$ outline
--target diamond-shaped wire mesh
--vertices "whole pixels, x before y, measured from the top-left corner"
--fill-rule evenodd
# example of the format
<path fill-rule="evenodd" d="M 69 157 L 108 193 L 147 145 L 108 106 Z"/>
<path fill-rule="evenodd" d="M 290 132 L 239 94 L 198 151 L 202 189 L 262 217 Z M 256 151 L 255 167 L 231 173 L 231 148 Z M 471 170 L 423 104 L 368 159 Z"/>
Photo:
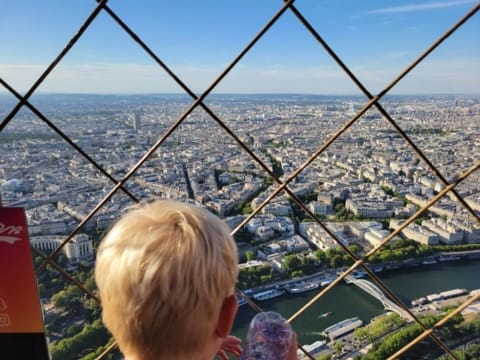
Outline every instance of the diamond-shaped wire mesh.
<path fill-rule="evenodd" d="M 252 162 L 252 173 L 263 172 L 274 182 L 268 194 L 232 232 L 236 236 L 265 208 L 280 199 L 288 199 L 302 213 L 333 239 L 350 259 L 350 265 L 338 276 L 307 303 L 290 317 L 288 321 L 293 322 L 341 281 L 351 279 L 351 274 L 360 268 L 369 276 L 373 283 L 365 286 L 372 291 L 383 291 L 387 304 L 417 326 L 418 330 L 409 342 L 395 353 L 389 355 L 390 360 L 397 358 L 428 338 L 452 358 L 458 359 L 447 343 L 441 340 L 437 331 L 469 305 L 480 299 L 480 294 L 475 295 L 434 323 L 427 325 L 403 303 L 399 296 L 386 286 L 366 263 L 392 240 L 448 195 L 457 200 L 467 213 L 480 223 L 479 215 L 457 189 L 465 179 L 472 177 L 480 166 L 478 158 L 468 169 L 447 178 L 432 162 L 414 139 L 415 137 L 401 126 L 379 101 L 410 72 L 428 56 L 446 39 L 480 10 L 479 2 L 440 37 L 376 95 L 372 94 L 307 19 L 308 15 L 298 10 L 293 1 L 284 1 L 273 16 L 207 88 L 199 96 L 181 79 L 107 4 L 107 0 L 99 2 L 79 30 L 23 96 L 1 77 L 0 84 L 19 101 L 0 123 L 0 133 L 4 130 L 21 110 L 28 109 L 56 136 L 60 136 L 71 149 L 76 161 L 88 163 L 92 172 L 103 188 L 111 187 L 87 214 L 76 214 L 78 221 L 66 238 L 62 238 L 57 247 L 48 254 L 32 246 L 32 250 L 38 257 L 36 270 L 39 277 L 48 272 L 57 272 L 80 289 L 95 302 L 99 301 L 91 284 L 86 284 L 84 279 L 77 278 L 75 272 L 62 266 L 61 253 L 71 242 L 76 240 L 80 231 L 102 216 L 111 220 L 118 203 L 135 202 L 157 191 L 164 191 L 166 186 L 154 184 L 157 179 L 148 179 L 147 162 L 161 163 L 162 159 L 155 158 L 158 149 L 170 141 L 182 147 L 182 140 L 193 128 L 185 125 L 191 115 L 201 111 L 204 119 L 213 123 L 218 127 L 219 137 L 240 148 L 239 156 L 246 156 L 246 161 Z M 368 100 L 335 133 L 331 134 L 312 150 L 308 152 L 305 160 L 288 174 L 279 174 L 266 155 L 258 152 L 243 136 L 231 121 L 222 118 L 214 104 L 207 104 L 207 98 L 257 43 L 287 13 L 294 16 L 299 22 L 358 88 Z M 126 162 L 127 166 L 121 172 L 109 170 L 109 163 L 100 157 L 91 155 L 74 138 L 43 113 L 40 106 L 35 106 L 31 100 L 32 96 L 102 12 L 107 14 L 185 93 L 191 100 L 185 103 L 184 111 L 170 123 L 165 123 L 160 133 L 149 137 L 149 149 L 146 153 L 139 152 Z M 339 238 L 338 234 L 308 207 L 295 190 L 294 182 L 330 149 L 371 111 L 376 111 L 407 146 L 439 181 L 440 185 L 437 194 L 399 225 L 387 236 L 362 256 L 358 255 Z M 106 344 L 103 352 L 97 359 L 106 358 L 115 347 L 115 343 L 111 341 Z M 250 297 L 238 290 L 239 296 L 244 297 L 253 309 L 260 311 L 260 307 Z M 182 172 L 185 165 L 180 162 L 176 171 Z M 315 358 L 299 346 L 307 358 Z M 216 154 L 205 154 L 202 159 L 212 156 L 216 160 Z"/>

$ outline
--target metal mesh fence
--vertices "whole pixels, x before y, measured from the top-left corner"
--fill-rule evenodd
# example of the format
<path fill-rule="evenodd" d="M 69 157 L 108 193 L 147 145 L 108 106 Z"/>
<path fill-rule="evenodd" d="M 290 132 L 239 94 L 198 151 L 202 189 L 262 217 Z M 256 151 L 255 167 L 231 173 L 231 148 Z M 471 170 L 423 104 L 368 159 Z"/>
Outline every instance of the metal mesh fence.
<path fill-rule="evenodd" d="M 304 14 L 294 5 L 294 1 L 285 1 L 279 5 L 279 9 L 263 27 L 204 91 L 199 96 L 182 81 L 178 75 L 110 8 L 105 0 L 98 3 L 89 16 L 64 48 L 46 68 L 23 96 L 1 77 L 0 84 L 19 101 L 0 123 L 0 133 L 13 121 L 22 108 L 27 108 L 60 137 L 85 161 L 91 164 L 92 171 L 97 170 L 112 187 L 97 204 L 79 223 L 54 251 L 47 255 L 35 248 L 31 250 L 42 259 L 36 269 L 37 273 L 44 271 L 47 265 L 77 286 L 89 297 L 99 302 L 97 295 L 56 261 L 58 255 L 86 225 L 111 199 L 120 194 L 137 203 L 139 199 L 128 187 L 129 181 L 137 175 L 144 164 L 149 161 L 158 149 L 167 142 L 192 113 L 200 109 L 214 121 L 228 139 L 239 146 L 257 165 L 266 174 L 273 179 L 276 184 L 275 190 L 258 206 L 233 230 L 233 234 L 238 233 L 279 194 L 286 193 L 293 203 L 330 236 L 331 236 L 352 260 L 352 264 L 311 300 L 289 318 L 292 323 L 310 307 L 340 282 L 346 279 L 358 268 L 363 269 L 378 288 L 382 290 L 409 320 L 413 321 L 422 329 L 417 336 L 388 359 L 398 358 L 411 348 L 429 338 L 449 356 L 454 359 L 458 358 L 446 342 L 441 340 L 437 331 L 469 305 L 480 299 L 480 294 L 473 296 L 432 325 L 428 326 L 402 302 L 398 295 L 389 289 L 371 268 L 365 264 L 368 260 L 394 238 L 448 194 L 454 197 L 479 224 L 479 215 L 460 194 L 456 187 L 480 168 L 480 162 L 477 158 L 469 169 L 457 174 L 449 181 L 437 168 L 411 137 L 380 103 L 381 99 L 452 34 L 477 13 L 480 8 L 480 3 L 475 4 L 472 8 L 376 95 L 371 93 L 307 19 L 308 14 Z M 287 176 L 279 177 L 258 153 L 243 141 L 240 135 L 204 101 L 257 43 L 287 13 L 291 13 L 368 99 L 361 108 L 337 131 L 333 134 L 308 156 L 304 163 Z M 75 45 L 101 12 L 106 14 L 128 34 L 129 38 L 148 54 L 151 58 L 191 99 L 191 103 L 186 109 L 158 138 L 142 156 L 119 177 L 115 176 L 89 154 L 58 126 L 43 114 L 39 106 L 34 106 L 30 99 L 40 86 Z M 354 125 L 371 109 L 376 109 L 424 164 L 443 184 L 438 193 L 379 243 L 361 257 L 357 256 L 299 197 L 290 186 L 320 155 L 327 151 L 337 139 Z M 239 294 L 257 311 L 262 310 L 252 299 L 238 290 Z M 110 351 L 116 347 L 113 342 L 97 359 L 105 358 Z M 299 346 L 309 359 L 315 358 Z"/>

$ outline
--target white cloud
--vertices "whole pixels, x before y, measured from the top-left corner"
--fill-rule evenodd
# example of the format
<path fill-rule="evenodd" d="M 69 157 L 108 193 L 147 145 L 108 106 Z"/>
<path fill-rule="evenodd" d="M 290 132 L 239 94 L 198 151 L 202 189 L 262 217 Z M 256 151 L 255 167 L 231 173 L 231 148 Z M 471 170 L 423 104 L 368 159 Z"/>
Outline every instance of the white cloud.
<path fill-rule="evenodd" d="M 139 64 L 103 64 L 73 65 L 58 65 L 37 90 L 47 92 L 102 93 L 143 93 L 166 92 L 180 92 L 181 88 L 159 66 Z M 8 64 L 0 64 L 0 73 L 4 80 L 18 91 L 27 91 L 46 67 L 46 65 Z M 201 69 L 195 68 L 174 69 L 181 80 L 185 81 L 186 85 L 195 88 L 205 86 L 202 81 L 211 77 L 216 73 L 212 70 L 205 68 Z"/>
<path fill-rule="evenodd" d="M 390 52 L 385 54 L 384 57 L 387 59 L 393 59 L 402 58 L 412 53 L 410 52 L 412 51 L 393 51 L 395 52 Z"/>
<path fill-rule="evenodd" d="M 88 93 L 179 93 L 183 91 L 162 69 L 155 65 L 127 64 L 91 64 L 89 65 L 61 65 L 52 72 L 38 90 L 43 92 Z M 268 68 L 254 68 L 245 63 L 232 70 L 213 91 L 219 93 L 303 93 L 332 94 L 352 94 L 359 93 L 358 87 L 335 65 L 297 68 L 292 68 L 279 65 Z M 446 60 L 425 60 L 394 88 L 394 92 L 411 93 L 478 93 L 480 58 L 457 56 Z M 353 67 L 352 71 L 365 85 L 370 92 L 376 93 L 383 89 L 403 69 L 387 61 L 380 66 L 368 63 L 360 67 Z M 20 93 L 25 93 L 46 67 L 45 65 L 11 64 L 0 64 L 0 76 Z M 221 72 L 222 68 L 181 67 L 173 69 L 181 79 L 196 93 L 204 91 Z M 390 54 L 393 58 L 404 54 Z"/>
<path fill-rule="evenodd" d="M 410 4 L 398 6 L 376 9 L 368 11 L 368 13 L 376 14 L 395 13 L 409 12 L 416 11 L 420 11 L 452 7 L 473 3 L 476 1 L 474 0 L 455 0 L 453 1 L 442 1 L 422 3 Z"/>
<path fill-rule="evenodd" d="M 123 64 L 91 64 L 89 65 L 60 65 L 47 77 L 38 90 L 45 92 L 88 93 L 161 93 L 165 92 L 176 93 L 183 91 L 161 68 L 155 65 Z M 351 92 L 354 88 L 345 76 L 337 69 L 333 67 L 321 67 L 296 69 L 286 68 L 280 65 L 267 68 L 253 68 L 246 64 L 242 64 L 231 71 L 214 91 L 219 92 L 323 92 L 341 93 Z M 46 66 L 39 65 L 13 64 L 0 64 L 0 74 L 10 85 L 20 92 L 26 92 Z M 172 69 L 183 82 L 197 93 L 204 91 L 223 69 L 193 67 L 180 67 Z"/>
<path fill-rule="evenodd" d="M 0 77 L 18 92 L 26 92 L 41 74 L 47 66 L 42 65 L 24 64 L 0 64 Z M 0 87 L 0 91 L 4 91 L 4 88 Z"/>
<path fill-rule="evenodd" d="M 478 70 L 480 67 L 480 59 L 477 58 L 458 57 L 443 60 L 437 59 L 427 59 L 422 62 L 395 87 L 394 91 L 398 93 L 474 93 L 479 94 L 480 73 Z"/>

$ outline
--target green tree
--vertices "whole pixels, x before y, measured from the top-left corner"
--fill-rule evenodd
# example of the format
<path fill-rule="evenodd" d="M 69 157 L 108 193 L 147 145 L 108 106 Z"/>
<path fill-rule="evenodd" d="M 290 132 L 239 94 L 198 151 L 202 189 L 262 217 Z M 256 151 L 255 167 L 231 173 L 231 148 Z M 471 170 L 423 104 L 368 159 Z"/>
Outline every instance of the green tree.
<path fill-rule="evenodd" d="M 305 254 L 303 254 L 300 259 L 301 261 L 301 268 L 303 272 L 307 274 L 311 274 L 318 270 L 319 264 L 315 257 L 309 256 Z"/>
<path fill-rule="evenodd" d="M 66 294 L 65 290 L 62 290 L 52 296 L 51 301 L 55 307 L 60 308 L 66 308 L 67 304 L 66 299 Z"/>
<path fill-rule="evenodd" d="M 82 328 L 83 327 L 79 324 L 76 323 L 68 327 L 65 333 L 66 337 L 71 337 L 79 333 Z"/>
<path fill-rule="evenodd" d="M 91 324 L 86 325 L 79 333 L 71 337 L 57 341 L 49 345 L 49 350 L 53 360 L 68 360 L 78 358 L 81 353 L 89 349 L 94 349 L 104 344 L 109 340 L 110 336 L 107 331 L 103 326 L 100 320 L 96 320 Z"/>
<path fill-rule="evenodd" d="M 345 210 L 345 206 L 344 203 L 340 202 L 339 202 L 334 205 L 335 212 L 337 213 L 341 212 Z"/>
<path fill-rule="evenodd" d="M 255 267 L 255 269 L 259 275 L 271 275 L 273 271 L 273 269 L 268 265 L 260 265 L 262 266 Z"/>
<path fill-rule="evenodd" d="M 323 263 L 325 260 L 326 256 L 324 251 L 320 249 L 317 249 L 315 252 L 315 256 L 319 262 L 319 263 Z"/>
<path fill-rule="evenodd" d="M 239 270 L 238 281 L 238 286 L 243 289 L 248 288 L 259 286 L 262 282 L 262 275 L 265 282 L 270 276 L 270 280 L 273 273 L 273 269 L 269 266 L 263 265 L 265 266 L 259 266 L 246 268 Z"/>
<path fill-rule="evenodd" d="M 335 341 L 335 343 L 333 345 L 333 350 L 334 350 L 336 354 L 340 354 L 343 349 L 343 345 L 342 341 Z"/>
<path fill-rule="evenodd" d="M 247 250 L 245 253 L 245 254 L 247 261 L 251 261 L 255 259 L 255 252 L 250 250 Z"/>
<path fill-rule="evenodd" d="M 93 320 L 99 318 L 101 312 L 101 308 L 100 304 L 95 300 L 96 299 L 90 298 L 87 302 L 86 306 L 89 312 L 88 318 L 91 320 Z"/>
<path fill-rule="evenodd" d="M 266 284 L 272 281 L 272 276 L 270 275 L 261 275 L 260 278 L 260 280 L 262 284 Z"/>
<path fill-rule="evenodd" d="M 291 254 L 293 255 L 289 255 L 285 256 L 283 261 L 285 269 L 291 272 L 299 269 L 300 265 L 301 265 L 301 261 L 298 257 L 297 255 Z"/>
<path fill-rule="evenodd" d="M 248 202 L 243 206 L 242 213 L 242 214 L 247 215 L 252 213 L 253 211 L 253 209 L 250 202 Z"/>
<path fill-rule="evenodd" d="M 64 290 L 62 290 L 52 296 L 51 300 L 54 305 L 55 306 L 61 309 L 67 310 L 74 314 L 78 314 L 83 310 L 83 306 L 81 300 L 83 296 L 83 292 L 78 286 L 74 285 L 70 285 Z"/>
<path fill-rule="evenodd" d="M 87 279 L 86 280 L 84 284 L 85 288 L 91 292 L 95 291 L 96 289 L 96 284 L 94 279 L 94 275 L 93 274 Z"/>
<path fill-rule="evenodd" d="M 292 272 L 291 273 L 291 277 L 293 278 L 298 277 L 302 277 L 304 274 L 305 273 L 301 270 L 296 270 Z"/>
<path fill-rule="evenodd" d="M 343 264 L 343 259 L 341 255 L 336 254 L 332 256 L 329 261 L 330 267 L 334 268 L 341 267 Z"/>
<path fill-rule="evenodd" d="M 390 332 L 394 329 L 405 323 L 405 322 L 396 312 L 391 314 L 383 316 L 376 319 L 366 326 L 355 329 L 354 334 L 357 338 L 362 339 L 366 339 L 371 342 Z"/>
<path fill-rule="evenodd" d="M 319 360 L 329 360 L 331 359 L 331 355 L 327 354 L 323 354 L 321 355 L 315 359 Z"/>
<path fill-rule="evenodd" d="M 352 244 L 348 246 L 348 248 L 352 253 L 356 255 L 360 255 L 362 250 L 362 249 L 359 245 L 355 244 Z"/>

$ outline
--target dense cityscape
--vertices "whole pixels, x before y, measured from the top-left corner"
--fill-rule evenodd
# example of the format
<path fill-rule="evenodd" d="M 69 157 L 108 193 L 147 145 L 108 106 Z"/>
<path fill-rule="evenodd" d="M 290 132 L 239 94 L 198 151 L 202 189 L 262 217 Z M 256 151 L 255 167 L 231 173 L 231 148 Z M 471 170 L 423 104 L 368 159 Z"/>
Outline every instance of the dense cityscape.
<path fill-rule="evenodd" d="M 290 181 L 288 187 L 325 226 L 328 230 L 317 224 L 286 192 L 281 191 L 235 234 L 240 253 L 238 288 L 255 300 L 264 301 L 326 286 L 353 261 L 339 245 L 338 240 L 358 257 L 375 247 L 444 188 L 445 184 L 374 106 L 323 151 L 317 151 L 363 107 L 365 99 L 354 96 L 273 95 L 210 95 L 204 103 L 281 181 Z M 279 185 L 202 107 L 196 107 L 167 138 L 162 137 L 192 104 L 182 95 L 52 95 L 35 94 L 30 101 L 117 182 L 128 174 L 129 180 L 91 218 L 62 250 L 56 261 L 89 290 L 94 292 L 93 269 L 96 248 L 103 235 L 122 210 L 133 203 L 131 193 L 136 199 L 171 198 L 194 203 L 210 210 L 225 220 L 232 230 L 238 227 Z M 0 187 L 3 206 L 26 208 L 31 246 L 46 255 L 54 251 L 116 185 L 29 110 L 23 108 L 0 134 Z M 398 125 L 450 184 L 480 160 L 480 96 L 402 96 L 389 95 L 381 103 Z M 473 262 L 480 258 L 480 224 L 452 192 L 448 193 L 368 259 L 368 267 L 377 273 L 450 261 Z M 94 359 L 113 341 L 100 323 L 100 306 L 48 264 L 37 276 L 52 359 Z M 398 341 L 387 338 L 397 336 L 406 344 L 422 331 L 399 311 L 374 319 L 345 319 L 355 326 L 338 331 L 344 325 L 337 323 L 317 330 L 323 334 L 308 349 L 319 359 L 341 358 L 384 359 L 398 350 Z M 440 337 L 454 348 L 462 347 L 463 353 L 480 354 L 480 306 L 478 302 L 445 326 Z M 409 307 L 430 327 L 460 301 L 476 293 L 477 288 L 447 288 L 440 294 L 425 294 Z M 480 173 L 475 171 L 458 185 L 455 190 L 476 213 L 480 213 Z M 422 344 L 403 358 L 419 359 L 427 353 L 439 358 L 443 353 L 436 344 Z M 0 117 L 5 117 L 15 104 L 14 98 L 0 95 Z M 134 174 L 130 171 L 151 147 L 161 139 L 161 144 Z M 295 173 L 316 151 L 317 155 L 302 172 Z M 363 270 L 357 270 L 350 279 L 368 278 Z M 35 256 L 35 266 L 42 264 L 42 257 Z M 118 358 L 119 354 L 113 351 L 109 358 Z"/>

